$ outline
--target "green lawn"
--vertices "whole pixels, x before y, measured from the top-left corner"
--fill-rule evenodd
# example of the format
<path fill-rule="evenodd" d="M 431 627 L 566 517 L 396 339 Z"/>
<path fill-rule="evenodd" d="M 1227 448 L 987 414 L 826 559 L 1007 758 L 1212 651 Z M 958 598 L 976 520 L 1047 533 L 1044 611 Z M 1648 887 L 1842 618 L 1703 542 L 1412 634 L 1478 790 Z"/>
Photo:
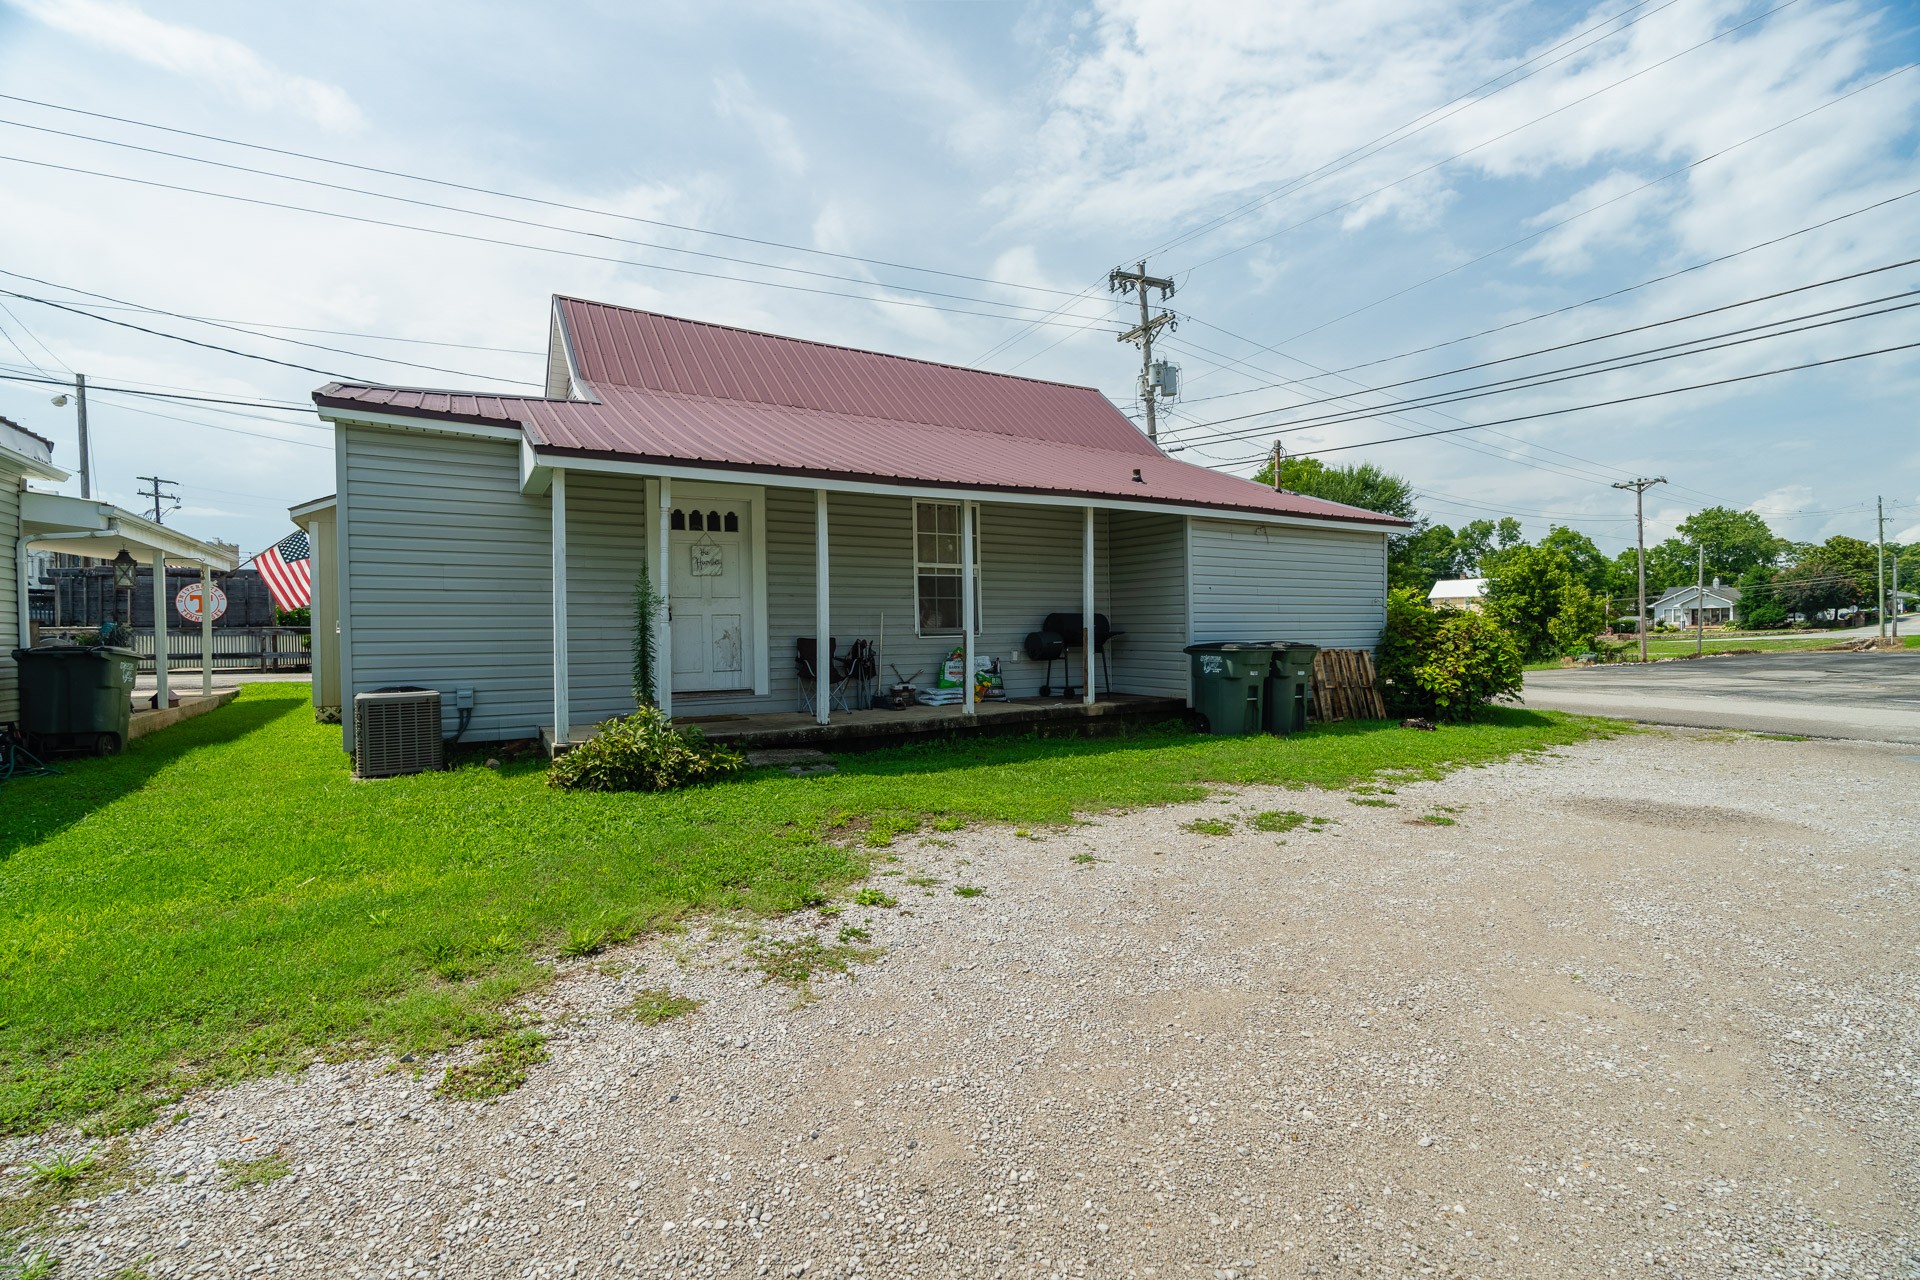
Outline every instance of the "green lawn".
<path fill-rule="evenodd" d="M 798 779 L 765 770 L 719 786 L 660 796 L 568 794 L 549 789 L 533 760 L 490 771 L 475 758 L 443 774 L 375 782 L 352 782 L 335 728 L 313 724 L 304 686 L 250 685 L 231 706 L 137 743 L 118 759 L 60 761 L 65 776 L 15 781 L 0 792 L 0 1132 L 25 1132 L 68 1121 L 103 1129 L 145 1122 L 189 1085 L 282 1068 L 322 1054 L 431 1049 L 503 1031 L 512 1002 L 545 979 L 541 958 L 706 911 L 780 912 L 818 903 L 866 874 L 868 851 L 927 822 L 1064 823 L 1079 812 L 1195 799 L 1212 783 L 1276 782 L 1340 787 L 1400 769 L 1424 776 L 1606 732 L 1603 722 L 1508 709 L 1484 723 L 1423 733 L 1380 724 L 1337 726 L 1290 739 L 1215 739 L 1174 729 L 1105 740 L 998 739 L 843 757 L 839 774 Z"/>

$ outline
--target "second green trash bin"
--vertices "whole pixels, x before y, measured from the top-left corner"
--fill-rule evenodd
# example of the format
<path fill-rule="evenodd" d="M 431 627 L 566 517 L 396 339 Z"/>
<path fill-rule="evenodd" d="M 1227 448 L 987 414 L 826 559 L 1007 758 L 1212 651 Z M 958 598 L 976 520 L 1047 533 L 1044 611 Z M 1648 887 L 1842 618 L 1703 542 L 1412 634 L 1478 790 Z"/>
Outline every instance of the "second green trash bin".
<path fill-rule="evenodd" d="M 1206 718 L 1210 734 L 1245 735 L 1261 732 L 1267 678 L 1273 655 L 1270 646 L 1264 643 L 1228 641 L 1196 644 L 1184 648 L 1191 659 L 1195 709 Z"/>
<path fill-rule="evenodd" d="M 1282 735 L 1305 730 L 1307 726 L 1307 715 L 1311 692 L 1313 660 L 1319 649 L 1316 645 L 1293 642 L 1276 642 L 1272 647 L 1271 664 L 1267 679 L 1263 725 L 1267 732 Z"/>

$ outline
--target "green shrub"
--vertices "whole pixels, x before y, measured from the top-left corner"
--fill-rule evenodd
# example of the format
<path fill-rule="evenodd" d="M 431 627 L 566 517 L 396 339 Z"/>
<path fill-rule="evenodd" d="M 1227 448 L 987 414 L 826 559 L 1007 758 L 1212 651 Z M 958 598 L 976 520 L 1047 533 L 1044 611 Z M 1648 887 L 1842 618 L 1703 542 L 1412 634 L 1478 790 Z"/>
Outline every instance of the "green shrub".
<path fill-rule="evenodd" d="M 1439 622 L 1431 649 L 1413 674 L 1415 682 L 1431 698 L 1432 714 L 1441 719 L 1464 720 L 1473 719 L 1484 706 L 1501 697 L 1521 692 L 1524 660 L 1514 638 L 1493 620 L 1472 612 L 1448 612 Z"/>
<path fill-rule="evenodd" d="M 1427 659 L 1441 620 L 1441 614 L 1429 604 L 1424 594 L 1410 588 L 1400 588 L 1389 593 L 1386 622 L 1376 655 L 1376 670 L 1384 699 L 1397 714 L 1427 714 L 1433 709 L 1431 700 L 1414 676 L 1415 669 Z"/>
<path fill-rule="evenodd" d="M 1383 695 L 1396 714 L 1413 714 L 1453 720 L 1472 719 L 1486 703 L 1520 691 L 1523 663 L 1518 643 L 1498 623 L 1481 613 L 1434 609 L 1416 590 L 1399 589 L 1389 595 L 1386 624 L 1375 660 Z"/>
<path fill-rule="evenodd" d="M 678 728 L 657 708 L 643 707 L 631 715 L 603 722 L 594 738 L 557 758 L 548 772 L 548 785 L 567 790 L 602 791 L 662 791 L 712 781 L 737 773 L 745 766 L 744 756 L 731 748 L 709 746 L 696 728 Z"/>

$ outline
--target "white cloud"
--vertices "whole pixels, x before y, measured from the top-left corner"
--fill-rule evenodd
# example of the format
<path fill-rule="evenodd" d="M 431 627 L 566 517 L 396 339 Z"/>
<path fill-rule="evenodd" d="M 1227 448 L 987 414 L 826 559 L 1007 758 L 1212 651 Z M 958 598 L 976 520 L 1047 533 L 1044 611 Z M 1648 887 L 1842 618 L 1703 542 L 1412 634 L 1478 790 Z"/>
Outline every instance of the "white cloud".
<path fill-rule="evenodd" d="M 358 128 L 363 122 L 359 109 L 341 88 L 326 82 L 285 72 L 267 62 L 237 39 L 157 19 L 127 0 L 11 0 L 14 6 L 44 24 L 75 37 L 182 76 L 219 88 L 253 109 L 287 109 L 325 127 L 342 131 Z"/>
<path fill-rule="evenodd" d="M 744 125 L 752 134 L 766 155 L 788 173 L 797 176 L 807 170 L 807 156 L 796 135 L 791 122 L 784 114 L 765 105 L 743 74 L 735 69 L 715 78 L 713 101 L 714 110 L 721 118 Z"/>

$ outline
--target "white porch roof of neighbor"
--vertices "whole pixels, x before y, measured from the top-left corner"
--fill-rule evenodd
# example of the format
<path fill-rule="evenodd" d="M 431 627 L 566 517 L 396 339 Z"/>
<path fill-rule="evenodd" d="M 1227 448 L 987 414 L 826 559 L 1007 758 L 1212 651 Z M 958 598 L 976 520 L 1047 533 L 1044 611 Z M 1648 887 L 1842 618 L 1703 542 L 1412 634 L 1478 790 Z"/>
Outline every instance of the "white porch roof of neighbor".
<path fill-rule="evenodd" d="M 1479 598 L 1486 595 L 1488 582 L 1487 578 L 1471 578 L 1437 581 L 1429 593 L 1429 600 L 1462 600 Z"/>
<path fill-rule="evenodd" d="M 239 550 L 231 544 L 201 540 L 103 501 L 56 494 L 29 492 L 23 495 L 21 507 L 22 535 L 30 549 L 113 559 L 122 548 L 135 558 L 149 561 L 156 553 L 172 564 L 187 564 L 228 571 L 237 567 Z"/>

